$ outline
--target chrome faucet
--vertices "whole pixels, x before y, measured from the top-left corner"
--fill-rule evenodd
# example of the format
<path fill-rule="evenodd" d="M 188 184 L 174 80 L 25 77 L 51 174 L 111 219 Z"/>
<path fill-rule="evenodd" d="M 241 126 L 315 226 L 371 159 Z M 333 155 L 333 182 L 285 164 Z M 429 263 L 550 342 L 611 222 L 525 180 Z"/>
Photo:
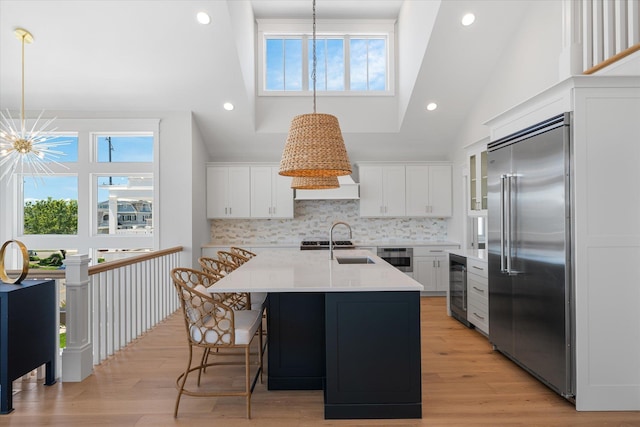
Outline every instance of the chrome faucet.
<path fill-rule="evenodd" d="M 352 239 L 352 230 L 349 224 L 345 222 L 341 221 L 337 221 L 332 224 L 332 225 L 330 229 L 330 240 L 329 244 L 330 254 L 330 259 L 332 260 L 334 259 L 333 254 L 334 245 L 333 232 L 335 226 L 340 224 L 344 225 L 348 228 L 349 232 L 349 239 Z"/>

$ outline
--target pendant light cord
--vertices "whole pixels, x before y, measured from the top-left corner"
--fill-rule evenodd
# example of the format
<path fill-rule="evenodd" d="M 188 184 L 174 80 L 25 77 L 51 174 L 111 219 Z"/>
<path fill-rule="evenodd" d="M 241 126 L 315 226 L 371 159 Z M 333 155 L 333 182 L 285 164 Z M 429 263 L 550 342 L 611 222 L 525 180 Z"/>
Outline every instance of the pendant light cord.
<path fill-rule="evenodd" d="M 317 65 L 316 50 L 316 2 L 317 1 L 313 0 L 313 33 L 312 37 L 313 43 L 312 47 L 313 53 L 312 73 L 313 87 L 313 113 L 316 114 L 316 69 Z"/>
<path fill-rule="evenodd" d="M 25 138 L 25 105 L 24 107 L 25 101 L 25 83 L 24 85 L 25 79 L 25 42 L 26 34 L 22 34 L 21 38 L 22 48 L 22 84 L 21 88 L 22 92 L 21 115 L 21 121 L 22 137 Z"/>

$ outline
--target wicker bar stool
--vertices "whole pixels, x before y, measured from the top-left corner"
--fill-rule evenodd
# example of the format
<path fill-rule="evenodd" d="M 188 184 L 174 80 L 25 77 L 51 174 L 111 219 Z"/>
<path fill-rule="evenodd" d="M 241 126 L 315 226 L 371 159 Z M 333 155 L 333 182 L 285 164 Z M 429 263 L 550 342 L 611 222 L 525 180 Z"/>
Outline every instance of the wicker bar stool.
<path fill-rule="evenodd" d="M 204 273 L 220 278 L 224 277 L 227 274 L 234 270 L 236 266 L 221 260 L 208 257 L 200 257 L 198 261 Z M 247 291 L 242 293 L 224 293 L 225 297 L 225 303 L 235 310 L 240 310 L 249 309 L 252 307 L 251 302 L 251 295 Z"/>
<path fill-rule="evenodd" d="M 241 255 L 227 251 L 218 251 L 217 254 L 219 259 L 232 264 L 238 267 L 247 262 L 249 259 Z"/>
<path fill-rule="evenodd" d="M 198 261 L 203 271 L 207 272 L 212 272 L 218 274 L 225 275 L 233 271 L 237 266 L 221 259 L 209 257 L 199 257 Z"/>
<path fill-rule="evenodd" d="M 230 248 L 230 252 L 233 253 L 240 255 L 248 259 L 250 259 L 256 256 L 256 254 L 255 253 L 243 248 L 232 246 Z"/>
<path fill-rule="evenodd" d="M 262 351 L 257 351 L 258 362 L 255 377 L 251 380 L 251 347 L 254 337 L 258 336 L 260 349 L 262 349 L 262 315 L 261 311 L 245 310 L 234 310 L 223 302 L 222 294 L 210 293 L 209 288 L 216 279 L 200 271 L 187 268 L 175 268 L 170 272 L 179 297 L 184 318 L 189 348 L 188 364 L 184 372 L 177 377 L 176 384 L 178 391 L 173 417 L 177 417 L 180 400 L 182 395 L 206 397 L 221 396 L 245 396 L 246 402 L 247 418 L 251 418 L 251 395 L 258 378 L 262 381 L 262 372 L 263 366 Z M 202 372 L 206 367 L 239 364 L 245 366 L 245 390 L 202 391 L 185 387 L 188 375 L 194 371 L 198 371 L 197 387 L 199 387 Z M 218 350 L 243 349 L 244 361 L 218 361 L 219 358 L 231 356 L 228 352 Z M 203 355 L 198 365 L 192 366 L 194 348 L 203 348 Z M 212 353 L 215 357 L 214 362 L 207 361 Z"/>

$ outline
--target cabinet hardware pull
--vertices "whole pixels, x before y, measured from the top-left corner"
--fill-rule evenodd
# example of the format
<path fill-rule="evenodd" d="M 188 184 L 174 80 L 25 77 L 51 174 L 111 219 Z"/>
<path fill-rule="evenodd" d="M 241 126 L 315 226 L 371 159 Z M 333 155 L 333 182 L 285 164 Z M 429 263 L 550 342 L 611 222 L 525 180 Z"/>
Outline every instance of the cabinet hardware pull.
<path fill-rule="evenodd" d="M 482 271 L 485 269 L 474 265 L 475 266 L 471 266 L 474 268 Z"/>
<path fill-rule="evenodd" d="M 480 293 L 484 294 L 484 290 L 482 289 L 477 288 L 476 286 L 472 286 L 474 290 L 475 290 Z"/>
<path fill-rule="evenodd" d="M 481 316 L 475 312 L 473 312 L 473 315 L 482 320 L 484 320 L 486 319 L 482 316 Z"/>
<path fill-rule="evenodd" d="M 437 267 L 440 268 L 440 260 L 437 260 Z"/>
<path fill-rule="evenodd" d="M 436 253 L 441 253 L 444 251 L 442 250 L 429 250 L 429 252 Z"/>

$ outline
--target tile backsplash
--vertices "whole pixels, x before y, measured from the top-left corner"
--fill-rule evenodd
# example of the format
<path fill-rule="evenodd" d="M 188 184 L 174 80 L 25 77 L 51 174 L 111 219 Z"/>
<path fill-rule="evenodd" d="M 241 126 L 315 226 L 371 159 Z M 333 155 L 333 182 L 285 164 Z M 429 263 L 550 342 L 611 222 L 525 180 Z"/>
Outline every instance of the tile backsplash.
<path fill-rule="evenodd" d="M 359 213 L 359 200 L 304 200 L 295 202 L 295 217 L 291 219 L 219 219 L 211 220 L 211 242 L 216 244 L 271 243 L 299 243 L 304 237 L 327 237 L 332 223 L 336 221 L 344 221 L 350 224 L 353 232 L 353 240 L 361 243 L 396 240 L 401 241 L 424 241 L 447 240 L 447 220 L 439 218 L 360 218 Z M 347 228 L 338 226 L 334 231 L 334 238 L 348 238 Z"/>

